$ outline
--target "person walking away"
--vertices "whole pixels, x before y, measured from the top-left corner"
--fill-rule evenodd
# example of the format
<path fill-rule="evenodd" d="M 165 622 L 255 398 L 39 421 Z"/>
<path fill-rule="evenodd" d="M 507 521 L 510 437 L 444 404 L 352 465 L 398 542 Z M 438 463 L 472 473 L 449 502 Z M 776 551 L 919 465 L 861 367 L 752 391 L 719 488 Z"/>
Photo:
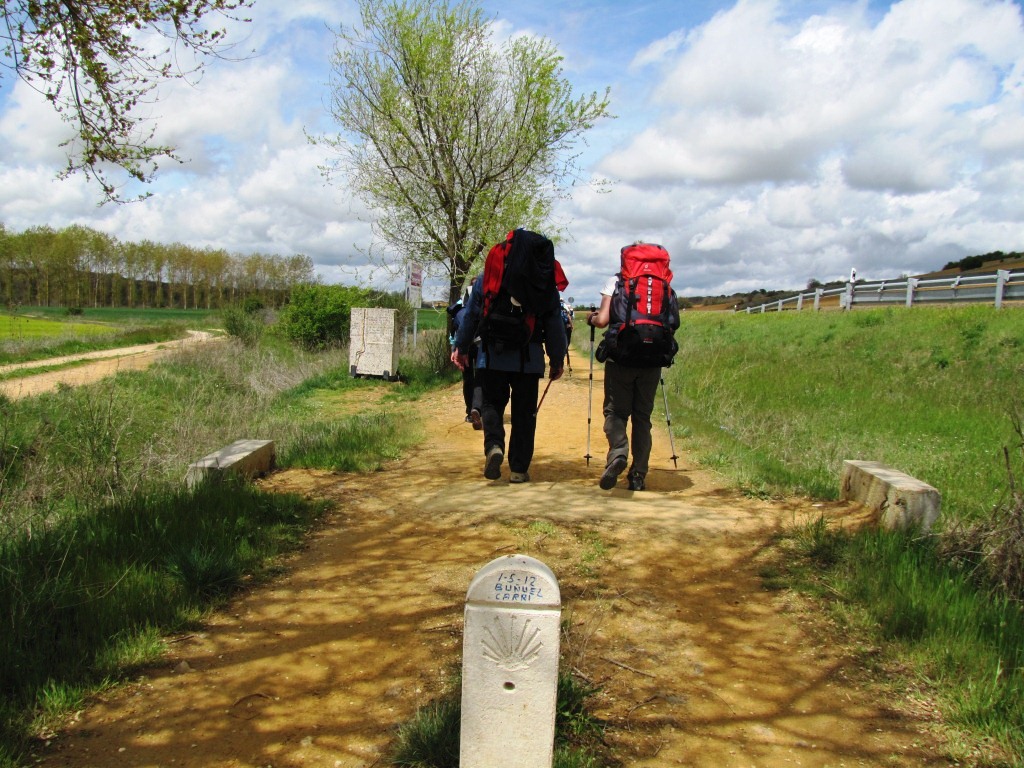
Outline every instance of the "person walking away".
<path fill-rule="evenodd" d="M 626 469 L 632 448 L 632 463 L 627 474 L 629 491 L 645 490 L 652 443 L 651 418 L 662 367 L 670 365 L 678 348 L 673 334 L 679 326 L 678 302 L 672 287 L 668 253 L 662 246 L 638 241 L 620 251 L 621 269 L 602 290 L 600 307 L 587 315 L 586 324 L 596 328 L 608 328 L 595 357 L 605 364 L 603 412 L 605 418 L 604 429 L 609 445 L 605 468 L 599 480 L 600 489 L 607 490 L 614 488 L 621 473 Z M 627 437 L 627 425 L 632 426 Z"/>
<path fill-rule="evenodd" d="M 572 372 L 571 356 L 569 351 L 571 344 L 571 339 L 574 326 L 573 309 L 571 302 L 571 298 L 567 301 L 563 299 L 560 303 L 560 312 L 565 329 L 566 337 L 566 366 L 571 376 Z"/>
<path fill-rule="evenodd" d="M 474 430 L 481 430 L 482 426 L 480 410 L 481 398 L 479 385 L 475 382 L 475 359 L 471 359 L 469 364 L 462 369 L 462 390 L 466 411 L 465 421 L 472 423 Z M 451 332 L 449 336 L 449 342 L 454 352 L 455 336 L 466 315 L 466 307 L 468 303 L 471 289 L 461 298 L 448 307 L 447 311 L 451 320 Z"/>
<path fill-rule="evenodd" d="M 460 369 L 471 364 L 470 355 L 474 348 L 475 329 L 480 329 L 480 344 L 475 349 L 478 381 L 482 395 L 481 412 L 485 454 L 484 477 L 490 480 L 500 479 L 502 464 L 507 454 L 511 483 L 524 483 L 530 481 L 529 470 L 534 454 L 539 383 L 546 370 L 552 382 L 562 376 L 566 351 L 566 337 L 557 299 L 556 282 L 552 281 L 550 301 L 533 318 L 524 334 L 525 344 L 513 342 L 498 330 L 488 331 L 487 317 L 491 311 L 496 315 L 503 311 L 497 289 L 485 289 L 488 266 L 485 274 L 475 279 L 466 308 L 466 315 L 456 334 L 452 360 Z M 538 248 L 537 238 L 546 245 L 549 261 L 553 261 L 553 247 L 545 237 L 523 230 L 515 230 L 507 241 L 491 250 L 506 247 L 495 261 L 502 261 L 511 248 L 515 252 L 512 236 L 520 238 L 520 248 Z M 507 444 L 503 413 L 511 406 L 510 427 Z M 485 307 L 490 301 L 496 308 Z"/>

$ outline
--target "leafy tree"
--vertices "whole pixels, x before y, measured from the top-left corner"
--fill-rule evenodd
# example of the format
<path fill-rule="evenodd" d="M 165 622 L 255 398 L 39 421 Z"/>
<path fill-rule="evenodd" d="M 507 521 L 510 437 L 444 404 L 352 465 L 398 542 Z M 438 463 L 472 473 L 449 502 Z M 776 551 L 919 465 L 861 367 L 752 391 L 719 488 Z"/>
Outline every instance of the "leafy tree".
<path fill-rule="evenodd" d="M 61 177 L 80 171 L 100 184 L 106 201 L 122 200 L 109 176 L 108 165 L 119 167 L 132 179 L 148 183 L 156 169 L 159 156 L 175 159 L 172 147 L 153 145 L 154 129 L 145 130 L 137 106 L 152 97 L 153 89 L 162 81 L 198 75 L 208 57 L 222 55 L 227 46 L 225 29 L 211 28 L 206 23 L 211 14 L 234 20 L 236 11 L 251 6 L 253 0 L 4 0 L 0 10 L 0 64 L 16 72 L 20 78 L 43 95 L 67 123 L 74 127 L 75 137 L 64 144 L 69 150 L 68 164 Z M 181 69 L 186 52 L 195 57 L 192 67 Z M 153 45 L 153 37 L 164 38 L 159 46 Z"/>
<path fill-rule="evenodd" d="M 465 0 L 449 8 L 445 0 L 360 0 L 361 27 L 342 27 L 337 34 L 329 109 L 341 132 L 336 136 L 313 139 L 337 153 L 323 170 L 329 179 L 337 173 L 379 216 L 373 224 L 378 238 L 405 261 L 420 261 L 448 276 L 451 301 L 457 297 L 470 270 L 489 246 L 515 226 L 540 227 L 550 213 L 552 201 L 579 177 L 574 148 L 584 133 L 608 113 L 608 92 L 575 98 L 561 71 L 561 58 L 551 42 L 526 35 L 496 46 L 477 0 Z"/>

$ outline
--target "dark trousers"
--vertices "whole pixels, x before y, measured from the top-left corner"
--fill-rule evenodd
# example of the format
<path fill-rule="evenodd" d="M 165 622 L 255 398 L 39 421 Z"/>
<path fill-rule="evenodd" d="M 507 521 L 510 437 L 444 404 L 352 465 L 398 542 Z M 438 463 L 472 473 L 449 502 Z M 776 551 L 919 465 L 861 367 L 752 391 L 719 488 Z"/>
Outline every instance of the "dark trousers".
<path fill-rule="evenodd" d="M 632 452 L 633 461 L 629 471 L 645 476 L 648 470 L 649 458 L 652 446 L 651 429 L 651 416 L 661 375 L 661 368 L 633 368 L 622 366 L 608 359 L 605 369 L 603 414 L 605 418 L 604 428 L 609 444 L 606 465 L 618 457 L 629 459 L 630 441 L 627 437 L 627 422 L 631 421 Z"/>
<path fill-rule="evenodd" d="M 484 369 L 478 369 L 477 378 L 482 394 L 482 415 L 485 455 L 492 446 L 499 446 L 507 459 L 510 470 L 514 472 L 527 472 L 533 457 L 536 426 L 536 410 L 540 375 L 536 374 Z M 510 432 L 507 451 L 505 442 L 504 411 L 511 403 L 511 417 Z"/>
<path fill-rule="evenodd" d="M 473 408 L 479 409 L 479 398 L 474 399 L 475 383 L 475 363 L 472 359 L 469 364 L 462 370 L 462 387 L 466 410 L 467 417 Z"/>

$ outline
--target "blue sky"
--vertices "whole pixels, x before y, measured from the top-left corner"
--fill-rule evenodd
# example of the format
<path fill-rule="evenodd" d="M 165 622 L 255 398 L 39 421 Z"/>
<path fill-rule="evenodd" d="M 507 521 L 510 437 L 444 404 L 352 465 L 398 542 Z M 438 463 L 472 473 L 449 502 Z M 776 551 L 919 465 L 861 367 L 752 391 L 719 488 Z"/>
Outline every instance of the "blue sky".
<path fill-rule="evenodd" d="M 669 247 L 680 295 L 716 294 L 760 288 L 801 288 L 812 278 L 825 281 L 845 277 L 854 266 L 860 278 L 884 279 L 931 270 L 950 260 L 994 250 L 1024 250 L 1024 16 L 1019 3 L 1002 0 L 903 0 L 899 2 L 608 0 L 483 0 L 496 39 L 525 34 L 547 37 L 564 54 L 564 73 L 578 94 L 610 87 L 614 119 L 601 122 L 587 135 L 583 173 L 615 181 L 604 195 L 582 184 L 555 211 L 566 236 L 557 249 L 578 304 L 594 301 L 623 244 L 642 237 Z M 214 63 L 196 86 L 166 86 L 154 110 L 159 140 L 175 144 L 188 164 L 162 167 L 144 203 L 97 207 L 98 191 L 79 178 L 57 181 L 66 129 L 33 92 L 7 75 L 0 81 L 0 219 L 9 229 L 82 223 L 126 240 L 150 239 L 248 252 L 310 255 L 325 282 L 368 282 L 398 289 L 389 272 L 364 256 L 373 247 L 368 211 L 341 186 L 325 186 L 316 167 L 327 158 L 304 137 L 333 129 L 324 108 L 334 28 L 354 19 L 355 5 L 335 0 L 256 1 L 253 24 L 236 31 L 249 59 Z M 426 297 L 441 297 L 440 281 L 429 281 Z"/>

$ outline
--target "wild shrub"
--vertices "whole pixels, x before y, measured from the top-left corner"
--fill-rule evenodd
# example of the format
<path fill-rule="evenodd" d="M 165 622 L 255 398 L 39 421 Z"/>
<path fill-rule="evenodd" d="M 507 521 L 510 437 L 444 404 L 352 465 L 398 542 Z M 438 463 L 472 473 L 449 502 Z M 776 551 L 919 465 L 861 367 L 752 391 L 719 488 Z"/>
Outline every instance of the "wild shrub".
<path fill-rule="evenodd" d="M 252 347 L 258 343 L 263 335 L 265 328 L 262 316 L 258 311 L 249 312 L 242 308 L 231 307 L 222 311 L 222 320 L 226 332 L 231 336 L 238 339 L 246 346 Z"/>
<path fill-rule="evenodd" d="M 280 319 L 284 333 L 289 339 L 307 349 L 316 349 L 347 344 L 349 335 L 351 309 L 368 303 L 369 297 L 368 290 L 348 286 L 334 285 L 302 285 L 293 289 L 288 304 Z"/>

